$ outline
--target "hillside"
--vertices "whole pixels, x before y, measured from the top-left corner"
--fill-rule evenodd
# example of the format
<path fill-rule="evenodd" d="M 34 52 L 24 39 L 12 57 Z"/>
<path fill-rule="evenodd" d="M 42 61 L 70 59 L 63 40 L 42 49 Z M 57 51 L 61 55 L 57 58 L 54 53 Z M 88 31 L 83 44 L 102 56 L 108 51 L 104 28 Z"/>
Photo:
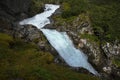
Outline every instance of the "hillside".
<path fill-rule="evenodd" d="M 0 3 L 0 63 L 0 79 L 3 80 L 119 80 L 120 76 L 120 34 L 120 21 L 120 1 L 118 0 L 62 0 L 12 0 L 14 1 L 6 0 L 1 0 Z M 53 17 L 49 17 L 51 24 L 45 26 L 46 29 L 54 29 L 60 32 L 66 32 L 70 38 L 73 42 L 76 49 L 78 49 L 88 56 L 88 60 L 91 65 L 95 68 L 100 75 L 101 76 L 96 76 L 92 74 L 88 71 L 82 68 L 78 68 L 70 67 L 65 61 L 59 54 L 56 49 L 51 46 L 50 43 L 40 30 L 35 26 L 31 25 L 21 25 L 18 23 L 22 20 L 33 16 L 44 11 L 44 8 L 45 4 L 55 4 L 60 5 L 60 8 L 51 16 Z"/>

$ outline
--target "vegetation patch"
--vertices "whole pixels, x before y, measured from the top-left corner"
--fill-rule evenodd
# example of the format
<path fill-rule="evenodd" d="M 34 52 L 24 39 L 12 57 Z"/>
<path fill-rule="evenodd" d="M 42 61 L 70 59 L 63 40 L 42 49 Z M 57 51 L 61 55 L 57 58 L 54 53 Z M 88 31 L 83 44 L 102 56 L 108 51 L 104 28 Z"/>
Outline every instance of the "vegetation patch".
<path fill-rule="evenodd" d="M 120 61 L 119 57 L 114 57 L 112 60 L 112 62 L 115 66 L 120 67 Z"/>
<path fill-rule="evenodd" d="M 1 33 L 0 34 L 0 79 L 3 80 L 21 79 L 28 80 L 81 80 L 79 79 L 86 80 L 100 80 L 97 77 L 91 76 L 87 74 L 78 73 L 64 66 L 59 65 L 54 63 L 54 58 L 51 54 L 51 53 L 44 51 L 39 50 L 39 49 L 35 44 L 31 42 L 27 43 L 20 39 L 12 39 L 12 37 L 8 35 Z M 2 36 L 6 36 L 7 37 L 2 37 Z"/>
<path fill-rule="evenodd" d="M 100 40 L 94 35 L 90 34 L 81 34 L 81 38 L 83 38 L 93 41 L 97 42 L 98 41 Z"/>
<path fill-rule="evenodd" d="M 120 8 L 119 7 L 120 5 L 118 1 L 110 0 L 111 1 L 106 0 L 102 1 L 104 0 L 98 2 L 97 0 L 93 0 L 90 5 L 92 5 L 89 7 L 91 7 L 90 11 L 90 15 L 92 23 L 92 27 L 93 27 L 95 31 L 99 33 L 100 38 L 102 38 L 102 40 L 109 41 L 119 40 L 120 38 L 120 34 L 119 36 L 120 32 L 119 24 L 120 26 L 119 22 L 120 18 L 119 20 L 120 14 L 119 16 L 120 12 Z"/>

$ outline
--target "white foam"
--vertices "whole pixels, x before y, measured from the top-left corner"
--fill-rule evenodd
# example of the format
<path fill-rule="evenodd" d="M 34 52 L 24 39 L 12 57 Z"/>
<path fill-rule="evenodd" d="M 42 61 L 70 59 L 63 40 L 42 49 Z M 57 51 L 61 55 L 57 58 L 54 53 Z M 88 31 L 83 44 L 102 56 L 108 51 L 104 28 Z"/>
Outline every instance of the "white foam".
<path fill-rule="evenodd" d="M 67 64 L 73 67 L 82 67 L 86 69 L 92 73 L 96 75 L 97 74 L 98 74 L 95 69 L 91 66 L 92 65 L 88 63 L 87 60 L 88 59 L 86 55 L 82 52 L 74 47 L 73 43 L 72 42 L 66 33 L 64 32 L 61 33 L 55 30 L 43 29 L 41 29 L 41 30 L 47 38 L 50 43 L 58 52 L 60 56 L 64 59 Z"/>

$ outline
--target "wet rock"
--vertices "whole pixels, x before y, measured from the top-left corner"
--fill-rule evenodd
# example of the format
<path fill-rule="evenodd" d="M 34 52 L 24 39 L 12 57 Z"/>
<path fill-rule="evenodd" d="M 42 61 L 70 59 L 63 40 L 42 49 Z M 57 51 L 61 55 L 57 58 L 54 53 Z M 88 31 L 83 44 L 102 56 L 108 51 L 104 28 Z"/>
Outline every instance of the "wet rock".
<path fill-rule="evenodd" d="M 38 45 L 40 49 L 45 50 L 45 46 L 46 48 L 45 43 L 44 41 L 40 41 L 36 44 Z"/>
<path fill-rule="evenodd" d="M 116 55 L 120 55 L 120 44 L 119 43 L 117 44 L 113 43 L 115 44 L 109 43 L 107 42 L 106 44 L 102 45 L 102 48 L 104 52 L 107 56 L 109 58 Z"/>
<path fill-rule="evenodd" d="M 100 74 L 101 76 L 101 78 L 108 80 L 118 80 L 120 76 L 120 73 L 116 66 L 113 65 L 112 57 L 113 59 L 115 55 L 116 56 L 119 56 L 120 54 L 120 52 L 119 54 L 120 50 L 119 43 L 113 43 L 115 44 L 107 43 L 103 45 L 105 46 L 102 46 L 102 48 L 99 46 L 104 44 L 102 44 L 99 45 L 95 42 L 90 41 L 87 39 L 80 39 L 78 44 L 78 48 L 84 52 L 88 57 L 88 60 Z M 107 58 L 106 56 L 107 54 Z"/>
<path fill-rule="evenodd" d="M 88 33 L 86 34 L 93 34 L 92 29 L 89 27 L 84 27 L 80 30 L 78 31 L 82 34 Z"/>
<path fill-rule="evenodd" d="M 112 70 L 111 67 L 103 67 L 103 71 L 109 74 L 110 74 Z"/>
<path fill-rule="evenodd" d="M 90 62 L 91 62 L 95 65 L 97 66 L 101 64 L 102 55 L 100 49 L 98 45 L 93 42 L 90 42 L 85 39 L 80 39 L 80 41 L 78 45 L 79 47 L 80 45 L 80 47 L 83 51 L 83 52 L 87 54 Z"/>
<path fill-rule="evenodd" d="M 41 37 L 40 32 L 40 30 L 39 30 L 35 27 L 31 25 L 28 25 L 22 26 L 17 23 L 16 22 L 14 29 L 14 33 L 13 34 L 16 39 L 17 37 L 20 38 L 25 39 L 27 41 L 32 41 L 36 39 L 39 39 Z"/>

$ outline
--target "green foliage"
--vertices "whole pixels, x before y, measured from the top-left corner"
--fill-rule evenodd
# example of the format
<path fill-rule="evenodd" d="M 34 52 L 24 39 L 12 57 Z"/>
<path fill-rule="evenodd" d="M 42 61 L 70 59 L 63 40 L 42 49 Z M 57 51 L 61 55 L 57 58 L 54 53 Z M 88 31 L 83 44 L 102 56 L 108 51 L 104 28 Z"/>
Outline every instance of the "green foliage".
<path fill-rule="evenodd" d="M 11 41 L 11 37 L 7 35 L 9 38 L 3 37 L 1 41 L 0 39 L 0 78 L 2 80 L 22 79 L 27 80 L 80 80 L 78 79 L 87 80 L 98 80 L 98 78 L 85 74 L 83 74 L 75 72 L 64 66 L 61 66 L 57 64 L 53 63 L 54 58 L 49 52 L 41 51 L 39 50 L 37 46 L 32 43 L 27 43 L 23 41 L 20 39 L 16 39 Z M 8 44 L 9 45 L 3 44 L 1 44 L 3 42 Z M 0 34 L 2 36 L 7 34 Z M 10 41 L 12 42 L 9 42 Z"/>
<path fill-rule="evenodd" d="M 1 53 L 6 53 L 6 55 L 8 51 L 11 51 L 8 49 L 9 50 L 5 49 L 10 47 L 9 46 L 9 43 L 13 41 L 13 38 L 10 36 L 6 34 L 2 33 L 0 33 L 0 54 L 1 52 L 0 57 L 4 55 L 4 54 Z"/>
<path fill-rule="evenodd" d="M 92 1 L 90 4 L 90 15 L 92 23 L 92 25 L 94 29 L 94 31 L 99 33 L 101 38 L 106 41 L 113 41 L 117 39 L 118 40 L 120 40 L 120 34 L 119 36 L 120 32 L 120 27 L 119 29 L 120 22 L 119 24 L 120 18 L 119 19 L 120 15 L 120 9 L 119 7 L 120 5 L 118 1 L 110 0 L 111 1 L 106 0 L 102 1 L 104 0 L 101 1 L 93 0 Z"/>
<path fill-rule="evenodd" d="M 37 46 L 35 44 L 31 43 L 27 43 L 20 39 L 18 39 L 14 40 L 14 41 L 10 43 L 11 48 L 17 51 L 23 51 L 23 50 L 36 48 L 37 50 Z"/>
<path fill-rule="evenodd" d="M 115 66 L 120 67 L 120 61 L 119 57 L 116 58 L 115 56 L 112 61 L 112 62 Z"/>
<path fill-rule="evenodd" d="M 10 42 L 13 41 L 13 38 L 10 36 L 6 34 L 2 33 L 0 33 L 0 41 Z"/>
<path fill-rule="evenodd" d="M 81 13 L 86 13 L 86 12 L 88 8 L 88 4 L 87 6 L 88 2 L 87 0 L 71 0 L 67 1 L 69 0 L 65 1 L 66 2 L 63 1 L 62 9 L 63 8 L 62 16 L 63 18 L 67 18 L 72 16 L 76 16 L 80 14 Z M 66 10 L 66 8 L 67 8 L 67 9 Z"/>

